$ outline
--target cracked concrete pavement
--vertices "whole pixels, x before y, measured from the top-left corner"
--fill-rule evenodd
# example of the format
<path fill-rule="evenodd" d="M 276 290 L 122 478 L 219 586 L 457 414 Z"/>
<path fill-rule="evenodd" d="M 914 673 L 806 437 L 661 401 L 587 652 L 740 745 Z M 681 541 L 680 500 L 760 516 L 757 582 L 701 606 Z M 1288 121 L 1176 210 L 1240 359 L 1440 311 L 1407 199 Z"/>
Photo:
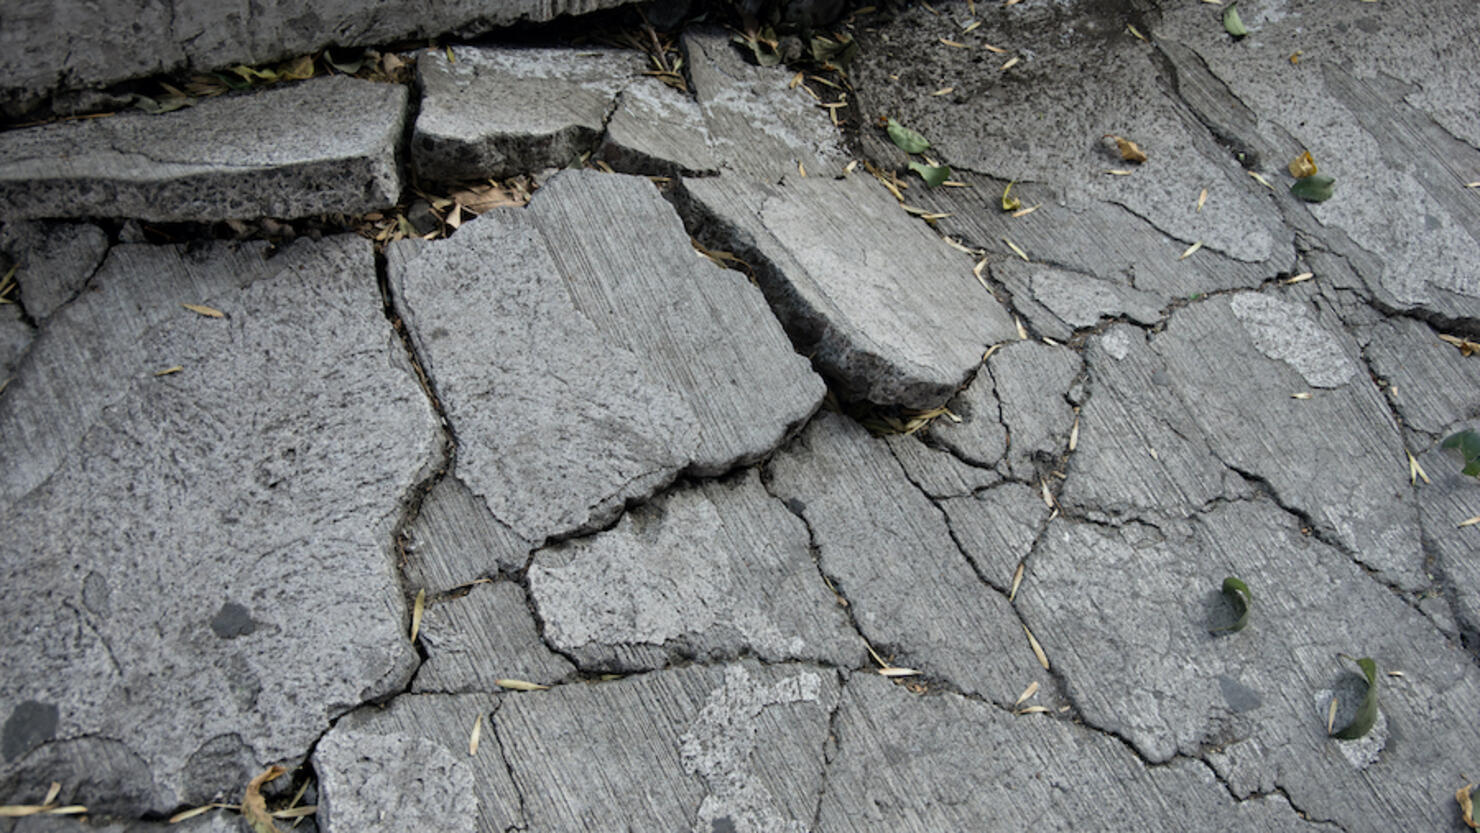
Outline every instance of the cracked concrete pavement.
<path fill-rule="evenodd" d="M 168 30 L 198 37 L 108 64 L 45 67 L 46 42 L 8 57 L 7 110 L 52 96 L 57 112 L 106 99 L 84 88 L 170 68 L 267 59 L 315 48 L 459 32 L 457 46 L 412 51 L 417 71 L 405 85 L 331 76 L 214 98 L 177 112 L 56 121 L 0 131 L 0 332 L 0 603 L 0 804 L 38 811 L 0 821 L 3 833 L 249 829 L 233 808 L 165 822 L 190 807 L 241 804 L 248 781 L 274 764 L 289 772 L 263 789 L 269 810 L 314 805 L 296 829 L 386 831 L 1307 830 L 1466 830 L 1454 792 L 1476 773 L 1480 728 L 1480 490 L 1440 441 L 1480 420 L 1480 119 L 1467 102 L 1480 44 L 1461 0 L 1243 0 L 1247 37 L 1231 38 L 1214 4 L 1163 0 L 1026 0 L 1013 4 L 891 4 L 826 26 L 860 45 L 846 75 L 754 65 L 726 32 L 700 21 L 673 35 L 688 93 L 660 83 L 639 51 L 554 42 L 553 30 L 488 28 L 614 4 L 504 3 L 495 13 L 447 2 L 419 28 L 310 15 L 232 41 L 233 22 L 171 18 Z M 386 246 L 353 234 L 343 216 L 395 212 L 471 178 L 531 178 L 532 196 Z M 921 132 L 953 183 L 928 189 L 876 124 L 888 116 Z M 1367 686 L 1342 654 L 1377 661 L 1379 708 L 1371 732 L 1353 741 L 1329 736 L 1355 716 Z M 1337 184 L 1328 202 L 1296 200 L 1285 164 L 1307 149 Z M 1228 633 L 1227 575 L 1250 587 L 1249 627 Z M 1149 158 L 1124 162 L 1106 135 L 1133 139 Z M 263 228 L 265 239 L 221 240 L 220 228 Z M 1007 184 L 1031 213 L 1003 210 Z M 44 811 L 84 805 L 87 821 Z"/>

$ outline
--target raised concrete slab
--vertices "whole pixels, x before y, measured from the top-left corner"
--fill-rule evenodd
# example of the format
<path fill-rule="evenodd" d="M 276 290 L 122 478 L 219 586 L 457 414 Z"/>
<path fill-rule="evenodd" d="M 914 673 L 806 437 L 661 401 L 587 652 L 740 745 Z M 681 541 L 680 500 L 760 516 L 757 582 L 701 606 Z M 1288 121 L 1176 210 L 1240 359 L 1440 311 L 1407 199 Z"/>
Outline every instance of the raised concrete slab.
<path fill-rule="evenodd" d="M 755 268 L 770 303 L 800 349 L 850 397 L 920 409 L 942 405 L 968 378 L 989 344 L 1017 337 L 1010 314 L 971 276 L 971 261 L 945 244 L 926 225 L 904 213 L 886 189 L 861 173 L 841 180 L 791 176 L 781 185 L 760 185 L 731 176 L 685 181 L 684 208 L 692 222 L 703 227 L 706 241 L 742 256 Z"/>
<path fill-rule="evenodd" d="M 749 656 L 768 662 L 809 661 L 850 668 L 868 662 L 864 646 L 815 566 L 805 525 L 766 492 L 753 470 L 735 479 L 675 490 L 627 513 L 613 529 L 539 551 L 528 572 L 530 596 L 544 623 L 544 633 L 550 644 L 588 671 L 627 672 L 650 669 L 683 659 L 710 662 Z"/>
<path fill-rule="evenodd" d="M 335 75 L 249 94 L 208 99 L 191 107 L 160 115 L 134 113 L 50 124 L 0 133 L 0 213 L 8 219 L 87 217 L 120 217 L 159 221 L 210 221 L 231 218 L 293 218 L 331 212 L 358 214 L 388 206 L 399 200 L 401 185 L 396 160 L 407 100 L 406 88 Z"/>
<path fill-rule="evenodd" d="M 815 830 L 822 831 L 886 830 L 919 831 L 988 829 L 1079 830 L 1088 822 L 1105 829 L 1160 830 L 1318 831 L 1326 827 L 1306 820 L 1280 795 L 1234 800 L 1208 767 L 1195 761 L 1177 760 L 1165 766 L 1149 767 L 1114 739 L 1054 715 L 1014 715 L 1001 708 L 952 693 L 921 697 L 879 678 L 856 676 L 846 685 L 835 726 L 836 744 Z"/>
<path fill-rule="evenodd" d="M 823 574 L 844 598 L 860 632 L 883 657 L 894 664 L 923 671 L 926 679 L 942 679 L 957 689 L 1000 704 L 1008 704 L 1033 680 L 1052 690 L 1053 682 L 1036 658 L 1005 593 L 985 584 L 953 540 L 944 514 L 908 480 L 886 444 L 852 422 L 832 414 L 823 414 L 790 446 L 773 458 L 768 467 L 770 490 L 808 523 Z M 1011 574 L 992 578 L 1010 581 Z"/>
<path fill-rule="evenodd" d="M 594 148 L 615 105 L 617 96 L 645 68 L 643 54 L 632 50 L 600 49 L 577 52 L 558 48 L 498 48 L 456 47 L 420 53 L 416 64 L 422 100 L 411 143 L 411 165 L 421 180 L 441 181 L 504 176 L 569 166 Z"/>
<path fill-rule="evenodd" d="M 472 585 L 465 595 L 436 601 L 427 605 L 419 638 L 426 657 L 413 682 L 412 691 L 453 694 L 498 691 L 497 679 L 511 679 L 549 685 L 566 678 L 574 669 L 571 663 L 545 646 L 536 627 L 525 591 L 513 582 L 502 581 Z"/>
<path fill-rule="evenodd" d="M 1280 792 L 1312 819 L 1332 820 L 1343 830 L 1445 829 L 1454 822 L 1453 785 L 1439 773 L 1459 772 L 1471 755 L 1480 733 L 1470 721 L 1454 718 L 1480 707 L 1480 677 L 1471 654 L 1444 636 L 1400 594 L 1375 581 L 1347 556 L 1301 533 L 1298 520 L 1265 499 L 1225 503 L 1184 523 L 1126 524 L 1118 528 L 1056 520 L 1035 552 L 1018 596 L 1019 609 L 1052 657 L 1084 722 L 1124 738 L 1152 763 L 1198 756 L 1211 765 L 1237 799 Z M 1336 654 L 1373 657 L 1381 669 L 1379 722 L 1363 740 L 1343 741 L 1327 737 L 1327 707 L 1335 691 L 1338 729 L 1348 723 L 1363 692 L 1353 667 Z M 1231 620 L 1218 588 L 1228 574 L 1244 579 L 1253 593 L 1249 625 L 1241 632 L 1215 635 L 1208 631 Z"/>
<path fill-rule="evenodd" d="M 442 432 L 381 309 L 368 242 L 351 236 L 293 244 L 266 261 L 261 246 L 115 247 L 88 291 L 50 317 L 0 402 L 5 447 L 0 518 L 9 533 L 0 544 L 0 618 L 18 626 L 1 648 L 0 710 L 5 722 L 0 795 L 57 779 L 75 802 L 130 818 L 205 802 L 274 762 L 300 760 L 336 714 L 405 686 L 417 659 L 405 636 L 406 613 L 391 545 L 406 494 L 441 458 Z M 207 305 L 223 314 L 219 319 L 181 308 L 182 302 Z"/>
<path fill-rule="evenodd" d="M 454 31 L 471 34 L 526 21 L 538 22 L 620 6 L 627 0 L 501 0 L 495 4 L 470 0 L 440 0 L 426 5 L 414 15 L 390 15 L 370 0 L 331 2 L 316 0 L 287 7 L 244 7 L 226 2 L 156 2 L 128 0 L 101 7 L 79 0 L 18 0 L 0 9 L 0 26 L 10 47 L 0 59 L 0 109 L 14 114 L 53 90 L 91 87 L 133 78 L 188 69 L 207 70 L 238 64 L 254 65 L 317 52 L 327 46 L 375 46 L 398 41 L 431 39 Z"/>
<path fill-rule="evenodd" d="M 0 249 L 17 269 L 16 278 L 22 293 L 21 304 L 32 319 L 37 321 L 47 318 L 59 307 L 79 292 L 101 263 L 109 245 L 108 235 L 98 226 L 79 223 L 48 223 L 13 221 L 0 225 Z"/>
<path fill-rule="evenodd" d="M 711 475 L 762 457 L 819 405 L 824 386 L 792 348 L 759 294 L 738 272 L 716 269 L 695 254 L 676 214 L 646 179 L 571 170 L 552 179 L 525 208 L 484 214 L 446 241 L 393 247 L 388 256 L 397 303 L 460 442 L 458 475 L 518 537 L 533 541 L 590 530 L 612 519 L 625 502 L 644 499 L 684 470 Z"/>
<path fill-rule="evenodd" d="M 1190 7 L 1168 9 L 1155 35 L 1185 48 L 1167 51 L 1174 72 L 1196 79 L 1207 91 L 1197 102 L 1200 117 L 1216 131 L 1270 147 L 1275 158 L 1264 160 L 1263 170 L 1278 179 L 1281 191 L 1289 181 L 1284 164 L 1309 149 L 1322 173 L 1336 178 L 1336 195 L 1321 204 L 1290 204 L 1294 211 L 1313 217 L 1327 247 L 1361 264 L 1359 271 L 1374 297 L 1387 308 L 1415 311 L 1444 320 L 1464 319 L 1472 328 L 1480 318 L 1480 277 L 1472 265 L 1480 260 L 1480 205 L 1464 187 L 1480 167 L 1480 122 L 1462 106 L 1469 67 L 1480 61 L 1480 44 L 1454 22 L 1470 12 L 1464 0 L 1405 1 L 1378 8 L 1362 8 L 1337 16 L 1315 8 L 1251 10 L 1247 43 L 1232 41 Z M 1257 115 L 1257 121 L 1241 117 L 1245 107 Z M 1288 58 L 1299 49 L 1304 51 L 1297 65 Z"/>

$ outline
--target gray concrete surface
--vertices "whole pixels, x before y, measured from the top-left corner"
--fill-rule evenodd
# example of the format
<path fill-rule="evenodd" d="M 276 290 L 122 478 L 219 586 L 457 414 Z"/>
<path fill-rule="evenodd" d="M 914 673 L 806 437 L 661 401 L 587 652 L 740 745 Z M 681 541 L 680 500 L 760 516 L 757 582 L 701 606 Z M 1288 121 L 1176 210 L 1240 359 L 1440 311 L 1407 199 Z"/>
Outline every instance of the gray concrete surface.
<path fill-rule="evenodd" d="M 3 833 L 250 829 L 229 806 L 168 826 L 170 814 L 210 803 L 238 806 L 252 777 L 277 764 L 288 772 L 262 790 L 269 810 L 317 806 L 294 830 L 641 831 L 1059 830 L 1464 831 L 1454 792 L 1474 776 L 1480 729 L 1480 495 L 1442 438 L 1479 424 L 1480 328 L 1479 128 L 1466 73 L 1480 58 L 1469 10 L 1458 1 L 1243 0 L 1248 37 L 1230 38 L 1213 3 L 1028 0 L 1013 4 L 901 4 L 839 22 L 860 44 L 844 90 L 754 64 L 716 28 L 677 35 L 691 96 L 644 76 L 637 52 L 503 42 L 419 52 L 420 78 L 399 86 L 333 78 L 235 95 L 162 116 L 116 116 L 7 130 L 0 216 L 0 267 L 16 269 L 0 310 L 0 705 L 0 805 L 84 804 L 88 821 L 46 813 L 0 822 Z M 538 183 L 529 205 L 493 208 L 434 239 L 375 244 L 348 233 L 286 242 L 206 240 L 212 221 L 362 212 L 413 199 L 409 184 L 519 174 Z M 220 24 L 200 19 L 200 42 L 68 71 L 12 69 L 8 105 L 57 85 L 221 59 Z M 481 22 L 297 19 L 290 37 L 263 15 L 233 54 L 492 23 Z M 888 115 L 922 132 L 959 185 L 927 188 L 876 124 Z M 1368 735 L 1332 738 L 1356 713 L 1366 685 L 1342 654 L 1376 661 L 1380 710 Z M 1294 199 L 1286 164 L 1307 148 L 1337 189 L 1320 205 Z M 1235 608 L 1218 590 L 1229 575 L 1251 588 L 1248 628 L 1227 632 Z M 1133 139 L 1149 158 L 1122 161 L 1106 133 Z M 552 170 L 586 154 L 621 171 Z M 897 173 L 901 201 L 861 163 Z M 200 221 L 156 243 L 160 219 Z M 821 105 L 848 92 L 843 129 Z M 242 168 L 229 143 L 252 143 L 256 161 Z M 6 61 L 51 55 L 44 39 Z M 1000 206 L 1008 182 L 1029 214 Z"/>

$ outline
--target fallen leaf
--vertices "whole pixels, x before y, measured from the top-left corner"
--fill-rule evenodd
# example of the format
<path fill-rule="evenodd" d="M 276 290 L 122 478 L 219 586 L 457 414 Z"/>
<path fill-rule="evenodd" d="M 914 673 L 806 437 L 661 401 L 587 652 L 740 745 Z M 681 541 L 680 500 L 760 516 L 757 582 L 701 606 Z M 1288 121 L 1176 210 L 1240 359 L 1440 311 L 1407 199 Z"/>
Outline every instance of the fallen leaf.
<path fill-rule="evenodd" d="M 241 806 L 241 812 L 256 833 L 280 833 L 266 809 L 265 799 L 261 794 L 262 786 L 284 774 L 286 770 L 282 766 L 274 765 L 252 779 L 247 786 Z"/>
<path fill-rule="evenodd" d="M 1147 162 L 1147 156 L 1138 146 L 1135 142 L 1113 134 L 1107 134 L 1101 138 L 1110 138 L 1114 140 L 1123 160 L 1138 163 Z"/>
<path fill-rule="evenodd" d="M 1317 168 L 1309 151 L 1307 150 L 1298 157 L 1290 162 L 1287 167 L 1292 177 L 1299 179 L 1315 175 L 1317 172 Z"/>
<path fill-rule="evenodd" d="M 279 74 L 283 80 L 303 80 L 315 76 L 313 55 L 304 55 L 280 67 Z"/>
<path fill-rule="evenodd" d="M 1229 575 L 1222 583 L 1222 594 L 1229 599 L 1238 613 L 1235 622 L 1228 626 L 1211 629 L 1214 633 L 1226 631 L 1233 632 L 1241 631 L 1246 627 L 1252 600 L 1251 594 L 1246 584 L 1241 580 Z"/>
<path fill-rule="evenodd" d="M 1463 822 L 1472 829 L 1480 829 L 1474 818 L 1471 791 L 1474 786 L 1474 783 L 1468 783 L 1455 791 L 1455 798 L 1461 810 Z"/>
<path fill-rule="evenodd" d="M 494 683 L 502 688 L 519 691 L 539 691 L 548 690 L 549 686 L 539 684 L 522 680 L 514 679 L 495 679 Z"/>
<path fill-rule="evenodd" d="M 929 148 L 931 144 L 922 135 L 915 131 L 902 125 L 891 116 L 887 121 L 886 132 L 895 145 L 907 153 L 920 153 Z"/>
<path fill-rule="evenodd" d="M 1251 177 L 1261 184 L 1273 190 L 1274 186 L 1269 181 L 1256 171 L 1248 171 L 1249 176 Z"/>
<path fill-rule="evenodd" d="M 157 377 L 169 375 L 183 371 L 183 366 L 179 365 L 174 366 L 157 371 L 155 371 L 153 375 Z"/>
<path fill-rule="evenodd" d="M 1132 24 L 1126 24 L 1126 30 L 1135 37 L 1145 42 L 1149 42 L 1149 39 L 1145 36 Z"/>
<path fill-rule="evenodd" d="M 195 304 L 183 303 L 180 305 L 186 309 L 201 315 L 212 318 L 225 318 L 224 313 L 212 307 Z"/>
<path fill-rule="evenodd" d="M 1474 431 L 1466 429 L 1455 433 L 1445 438 L 1441 443 L 1441 448 L 1457 451 L 1464 464 L 1463 474 L 1471 476 L 1480 477 L 1480 435 Z"/>
<path fill-rule="evenodd" d="M 1234 2 L 1225 7 L 1222 16 L 1222 21 L 1226 31 L 1235 38 L 1241 38 L 1247 35 L 1248 31 L 1241 19 L 1237 10 L 1237 3 Z"/>
<path fill-rule="evenodd" d="M 1020 705 L 1025 701 L 1032 697 L 1040 689 L 1040 684 L 1035 680 L 1030 683 L 1015 701 L 1014 706 Z"/>
<path fill-rule="evenodd" d="M 1343 658 L 1354 661 L 1361 669 L 1368 682 L 1368 689 L 1351 723 L 1332 737 L 1348 740 L 1359 739 L 1367 734 L 1375 723 L 1378 712 L 1378 673 L 1376 663 L 1370 658 L 1354 658 L 1344 655 L 1339 655 Z"/>
<path fill-rule="evenodd" d="M 1304 272 L 1291 277 L 1283 282 L 1286 284 L 1293 284 L 1302 282 L 1314 278 L 1313 273 L 1309 272 Z"/>
<path fill-rule="evenodd" d="M 1291 54 L 1288 59 L 1292 65 L 1298 65 L 1300 61 L 1300 57 L 1303 53 L 1303 50 L 1298 50 Z"/>
<path fill-rule="evenodd" d="M 1480 343 L 1466 339 L 1446 334 L 1437 334 L 1440 340 L 1452 345 L 1459 349 L 1462 355 L 1467 357 L 1475 354 L 1480 353 Z"/>
<path fill-rule="evenodd" d="M 999 66 L 1000 71 L 1005 71 L 1011 68 L 1020 62 L 1021 58 L 1019 56 L 1015 56 Z"/>
<path fill-rule="evenodd" d="M 1045 670 L 1050 670 L 1050 663 L 1039 643 L 1029 629 L 1024 625 L 1023 628 L 1035 656 Z"/>
<path fill-rule="evenodd" d="M 1024 251 L 1009 239 L 1005 237 L 1001 238 L 1006 245 L 1025 262 L 1029 262 L 1029 258 Z M 1024 338 L 1027 336 L 1021 336 Z"/>
<path fill-rule="evenodd" d="M 935 187 L 940 185 L 949 178 L 951 172 L 949 167 L 944 165 L 932 166 L 911 160 L 909 164 L 909 168 L 919 174 L 928 187 Z"/>
<path fill-rule="evenodd" d="M 1422 478 L 1426 484 L 1433 484 L 1412 453 L 1405 450 L 1409 461 L 1410 477 L 1410 484 L 1416 486 L 1417 479 Z"/>
<path fill-rule="evenodd" d="M 1298 179 L 1290 188 L 1292 194 L 1301 199 L 1308 202 L 1324 202 L 1332 196 L 1334 185 L 1334 178 L 1325 175 L 1315 174 Z"/>
<path fill-rule="evenodd" d="M 1200 249 L 1203 245 L 1203 241 L 1199 240 L 1194 243 L 1181 253 L 1177 259 L 1180 261 L 1189 257 Z"/>
<path fill-rule="evenodd" d="M 417 639 L 424 615 L 425 605 L 425 588 L 420 588 L 415 597 L 411 616 L 410 637 L 410 641 L 414 643 Z"/>
<path fill-rule="evenodd" d="M 1025 570 L 1025 563 L 1020 561 L 1015 571 L 1011 582 L 1009 596 L 1009 602 L 1013 601 L 1023 579 Z"/>
<path fill-rule="evenodd" d="M 896 667 L 884 667 L 877 670 L 880 675 L 891 678 L 911 676 L 917 676 L 923 673 L 918 670 L 908 668 Z"/>
<path fill-rule="evenodd" d="M 1196 212 L 1200 212 L 1202 209 L 1208 197 L 1208 188 L 1203 188 L 1200 193 L 1196 205 Z"/>
<path fill-rule="evenodd" d="M 475 756 L 478 750 L 481 737 L 483 721 L 483 714 L 480 712 L 477 717 L 470 734 L 468 753 L 469 756 Z"/>
<path fill-rule="evenodd" d="M 1021 201 L 1017 198 L 1010 195 L 1015 180 L 1009 182 L 1005 188 L 1001 197 L 1001 207 L 1004 212 L 1013 211 L 1021 207 Z"/>

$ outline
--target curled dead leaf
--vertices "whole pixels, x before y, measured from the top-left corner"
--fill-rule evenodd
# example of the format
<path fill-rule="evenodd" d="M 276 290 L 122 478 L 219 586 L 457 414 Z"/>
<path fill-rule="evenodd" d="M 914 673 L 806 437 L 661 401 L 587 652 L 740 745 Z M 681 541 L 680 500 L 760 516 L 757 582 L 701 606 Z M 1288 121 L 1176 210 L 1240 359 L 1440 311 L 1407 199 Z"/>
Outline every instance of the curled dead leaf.
<path fill-rule="evenodd" d="M 266 809 L 265 800 L 261 793 L 262 786 L 286 773 L 285 767 L 273 765 L 252 779 L 247 786 L 241 806 L 241 812 L 255 833 L 281 833 L 273 823 L 271 815 Z"/>
<path fill-rule="evenodd" d="M 1455 791 L 1455 797 L 1462 814 L 1462 820 L 1470 829 L 1480 829 L 1475 820 L 1471 795 L 1471 791 L 1475 784 L 1468 783 Z"/>
<path fill-rule="evenodd" d="M 1138 163 L 1147 161 L 1147 156 L 1135 142 L 1113 134 L 1106 134 L 1101 138 L 1108 138 L 1113 139 L 1123 160 Z"/>
<path fill-rule="evenodd" d="M 1308 149 L 1288 164 L 1288 169 L 1292 177 L 1299 179 L 1306 177 L 1315 175 L 1317 172 L 1317 167 Z"/>

